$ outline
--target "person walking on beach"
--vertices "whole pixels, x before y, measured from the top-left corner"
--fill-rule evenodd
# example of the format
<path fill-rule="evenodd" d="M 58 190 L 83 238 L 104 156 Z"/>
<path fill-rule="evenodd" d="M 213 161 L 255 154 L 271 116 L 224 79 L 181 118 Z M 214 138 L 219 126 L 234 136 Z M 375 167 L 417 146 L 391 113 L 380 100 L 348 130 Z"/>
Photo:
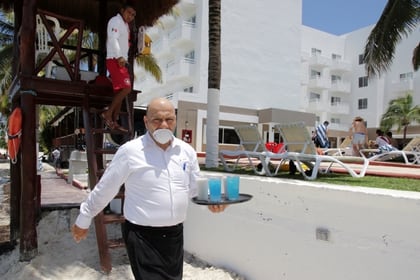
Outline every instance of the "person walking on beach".
<path fill-rule="evenodd" d="M 130 30 L 129 25 L 134 19 L 136 15 L 135 9 L 131 5 L 126 5 L 121 9 L 120 13 L 110 19 L 107 26 L 107 38 L 106 47 L 107 51 L 106 60 L 106 66 L 111 78 L 113 89 L 115 93 L 112 101 L 108 109 L 101 114 L 107 127 L 125 132 L 128 131 L 117 123 L 121 108 L 122 102 L 127 95 L 131 92 L 132 85 L 127 65 L 130 36 Z"/>
<path fill-rule="evenodd" d="M 123 235 L 132 271 L 136 280 L 145 279 L 163 280 L 172 279 L 182 280 L 183 267 L 183 224 L 185 220 L 189 200 L 197 193 L 196 181 L 200 171 L 195 150 L 187 143 L 173 136 L 176 125 L 175 109 L 169 100 L 161 98 L 151 100 L 143 120 L 148 131 L 142 136 L 126 143 L 120 147 L 100 180 L 89 195 L 86 201 L 81 204 L 80 212 L 72 229 L 73 237 L 77 243 L 86 238 L 92 219 L 112 200 L 119 190 L 121 185 L 125 185 L 125 192 L 124 215 L 126 220 L 123 226 Z M 211 212 L 216 213 L 224 211 L 226 205 L 213 205 L 208 207 Z"/>
<path fill-rule="evenodd" d="M 367 129 L 364 122 L 363 118 L 360 117 L 360 116 L 356 116 L 353 121 L 351 127 L 349 130 L 350 136 L 352 139 L 353 156 L 361 156 L 360 151 L 362 148 L 363 150 L 364 145 L 368 143 L 368 136 Z"/>
<path fill-rule="evenodd" d="M 56 169 L 60 169 L 61 167 L 61 153 L 60 149 L 56 147 L 52 152 L 53 162 L 54 166 Z"/>

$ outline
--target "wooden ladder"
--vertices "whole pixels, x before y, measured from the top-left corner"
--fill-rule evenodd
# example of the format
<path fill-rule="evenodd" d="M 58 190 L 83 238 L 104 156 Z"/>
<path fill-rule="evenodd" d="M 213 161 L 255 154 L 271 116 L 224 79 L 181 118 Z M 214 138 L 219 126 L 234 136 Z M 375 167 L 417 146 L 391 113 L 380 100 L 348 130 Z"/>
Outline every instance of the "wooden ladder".
<path fill-rule="evenodd" d="M 128 131 L 127 133 L 111 130 L 106 128 L 103 120 L 100 116 L 104 109 L 91 108 L 86 101 L 83 107 L 83 118 L 85 130 L 85 137 L 87 153 L 88 167 L 88 178 L 89 186 L 92 190 L 104 173 L 106 166 L 104 163 L 105 156 L 111 154 L 115 154 L 118 147 L 104 147 L 104 142 L 105 134 L 111 134 L 122 138 L 122 144 L 129 140 L 133 139 L 134 135 L 134 117 L 133 102 L 126 97 L 125 100 L 125 109 L 120 114 L 120 119 L 124 120 L 123 125 Z M 121 200 L 121 214 L 112 213 L 106 209 L 101 212 L 95 217 L 94 221 L 99 255 L 101 268 L 107 274 L 111 272 L 112 266 L 110 253 L 110 249 L 124 247 L 125 245 L 122 238 L 114 239 L 109 238 L 107 232 L 107 225 L 117 223 L 124 223 L 124 218 L 122 210 L 124 201 L 124 186 L 121 186 L 120 191 L 115 198 Z"/>

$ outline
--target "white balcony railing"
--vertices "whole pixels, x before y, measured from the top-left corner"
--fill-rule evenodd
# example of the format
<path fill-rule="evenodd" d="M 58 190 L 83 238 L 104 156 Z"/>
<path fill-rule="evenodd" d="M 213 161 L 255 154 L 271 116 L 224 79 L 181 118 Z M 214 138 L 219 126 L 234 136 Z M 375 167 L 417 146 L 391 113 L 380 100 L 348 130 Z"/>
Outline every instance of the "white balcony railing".
<path fill-rule="evenodd" d="M 349 114 L 350 112 L 350 108 L 349 104 L 341 102 L 335 102 L 330 104 L 330 111 L 331 113 L 340 114 Z"/>
<path fill-rule="evenodd" d="M 189 78 L 195 75 L 194 74 L 195 61 L 193 60 L 183 58 L 177 62 L 172 64 L 167 67 L 166 76 L 168 81 L 170 80 L 184 78 Z"/>
<path fill-rule="evenodd" d="M 391 85 L 391 91 L 399 93 L 402 92 L 412 91 L 414 90 L 414 86 L 413 79 L 409 79 L 400 81 L 396 82 L 393 82 Z"/>
<path fill-rule="evenodd" d="M 188 22 L 183 22 L 183 23 L 179 25 L 175 28 L 168 34 L 168 38 L 170 41 L 172 46 L 181 47 L 184 45 L 192 46 L 194 42 L 195 26 L 195 25 Z"/>
<path fill-rule="evenodd" d="M 351 127 L 351 124 L 335 123 L 330 123 L 328 127 L 329 130 L 335 130 L 348 132 L 350 127 Z"/>
<path fill-rule="evenodd" d="M 312 88 L 327 89 L 331 87 L 331 82 L 329 79 L 318 76 L 314 76 L 310 78 L 308 83 L 308 87 Z"/>
<path fill-rule="evenodd" d="M 331 71 L 346 72 L 350 72 L 351 70 L 351 63 L 347 61 L 337 59 L 333 59 L 330 66 Z"/>
<path fill-rule="evenodd" d="M 338 81 L 332 81 L 330 90 L 332 91 L 339 92 L 350 93 L 351 91 L 351 84 L 350 82 Z"/>
<path fill-rule="evenodd" d="M 325 104 L 318 99 L 310 99 L 308 103 L 308 111 L 314 112 L 325 111 Z"/>
<path fill-rule="evenodd" d="M 168 40 L 166 37 L 162 37 L 157 40 L 152 42 L 152 47 L 151 49 L 153 54 L 154 54 L 157 56 L 162 55 L 162 54 L 170 51 L 169 46 Z"/>
<path fill-rule="evenodd" d="M 330 58 L 319 55 L 314 55 L 310 56 L 308 61 L 310 66 L 315 66 L 326 67 L 331 65 L 332 59 Z"/>

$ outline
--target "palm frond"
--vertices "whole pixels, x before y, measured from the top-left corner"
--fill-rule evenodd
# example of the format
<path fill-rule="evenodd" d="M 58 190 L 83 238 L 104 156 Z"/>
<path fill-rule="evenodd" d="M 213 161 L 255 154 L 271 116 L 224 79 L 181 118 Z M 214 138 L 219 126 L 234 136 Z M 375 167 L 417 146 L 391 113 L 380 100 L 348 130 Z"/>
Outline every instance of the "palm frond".
<path fill-rule="evenodd" d="M 145 71 L 153 76 L 157 82 L 161 83 L 162 81 L 162 73 L 160 68 L 155 58 L 152 54 L 147 54 L 149 55 L 139 55 L 136 57 L 136 61 Z"/>
<path fill-rule="evenodd" d="M 12 21 L 11 20 L 13 19 L 10 15 L 0 12 L 0 46 L 4 46 L 13 43 L 14 35 L 14 26 Z"/>
<path fill-rule="evenodd" d="M 364 52 L 364 61 L 368 77 L 380 76 L 381 73 L 388 70 L 393 60 L 396 46 L 401 40 L 403 36 L 408 36 L 416 27 L 419 21 L 419 0 L 389 0 L 378 22 L 368 37 Z"/>
<path fill-rule="evenodd" d="M 13 79 L 12 74 L 11 68 L 12 66 L 12 59 L 10 58 L 8 58 L 1 61 L 0 66 L 0 73 L 1 71 L 0 78 L 1 76 L 0 83 L 0 90 L 2 95 L 5 94 L 7 94 L 8 89 Z"/>
<path fill-rule="evenodd" d="M 45 129 L 48 123 L 62 110 L 63 110 L 63 107 L 61 106 L 41 105 L 40 104 L 39 115 L 39 122 L 40 128 L 41 130 Z"/>
<path fill-rule="evenodd" d="M 417 71 L 420 67 L 420 42 L 415 49 L 414 48 L 412 62 L 414 70 Z"/>
<path fill-rule="evenodd" d="M 386 131 L 390 129 L 393 125 L 397 126 L 397 131 L 400 131 L 402 127 L 406 127 L 414 122 L 420 123 L 420 106 L 418 105 L 413 106 L 413 96 L 411 92 L 407 92 L 405 96 L 398 98 L 390 100 L 388 107 L 386 111 L 382 116 L 380 124 L 381 128 Z M 405 134 L 404 137 L 405 140 Z"/>

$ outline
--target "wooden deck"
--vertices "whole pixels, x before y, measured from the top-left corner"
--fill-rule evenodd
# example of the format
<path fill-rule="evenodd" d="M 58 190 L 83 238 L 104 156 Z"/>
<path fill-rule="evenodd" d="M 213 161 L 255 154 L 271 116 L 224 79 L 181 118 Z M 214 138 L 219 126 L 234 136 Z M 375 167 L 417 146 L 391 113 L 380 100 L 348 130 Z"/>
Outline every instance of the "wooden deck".
<path fill-rule="evenodd" d="M 82 189 L 75 186 L 69 183 L 59 174 L 50 165 L 44 164 L 44 171 L 41 172 L 41 210 L 54 210 L 58 209 L 79 208 L 81 202 L 85 200 L 89 192 L 89 189 Z"/>

